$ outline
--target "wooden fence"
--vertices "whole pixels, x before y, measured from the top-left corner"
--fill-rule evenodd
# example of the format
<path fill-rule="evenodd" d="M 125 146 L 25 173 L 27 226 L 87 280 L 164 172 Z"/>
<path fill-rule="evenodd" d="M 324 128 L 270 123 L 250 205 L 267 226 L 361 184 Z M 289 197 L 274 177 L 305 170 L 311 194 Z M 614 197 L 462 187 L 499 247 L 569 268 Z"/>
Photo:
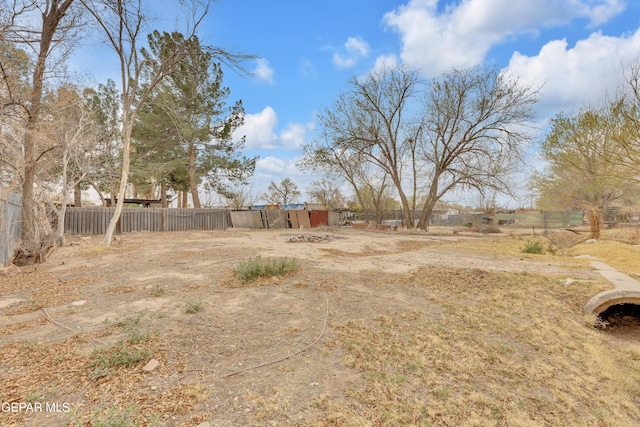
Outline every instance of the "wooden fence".
<path fill-rule="evenodd" d="M 178 231 L 201 230 L 226 230 L 230 225 L 228 210 L 199 209 L 123 208 L 116 232 L 150 231 Z M 116 208 L 92 207 L 83 208 L 67 208 L 65 218 L 65 231 L 69 234 L 104 234 Z"/>

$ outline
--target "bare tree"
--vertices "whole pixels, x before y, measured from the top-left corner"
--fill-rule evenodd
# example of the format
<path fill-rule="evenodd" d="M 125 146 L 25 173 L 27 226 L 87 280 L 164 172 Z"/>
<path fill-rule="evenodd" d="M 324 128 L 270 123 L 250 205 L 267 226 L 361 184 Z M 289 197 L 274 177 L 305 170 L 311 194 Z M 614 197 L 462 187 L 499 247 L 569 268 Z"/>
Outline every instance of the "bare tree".
<path fill-rule="evenodd" d="M 327 209 L 332 209 L 332 210 L 344 208 L 346 203 L 346 200 L 341 191 L 338 185 L 334 182 L 322 179 L 321 180 L 317 180 L 311 183 L 311 187 L 307 192 L 311 200 L 322 205 Z"/>
<path fill-rule="evenodd" d="M 419 90 L 420 80 L 416 71 L 405 67 L 390 67 L 373 72 L 364 79 L 352 78 L 349 82 L 348 89 L 334 104 L 332 108 L 328 108 L 318 117 L 324 138 L 322 144 L 327 156 L 341 156 L 346 153 L 358 157 L 359 161 L 371 163 L 381 170 L 392 182 L 401 201 L 405 224 L 412 228 L 415 205 L 411 202 L 416 200 L 420 170 L 416 155 L 419 127 L 409 116 L 411 104 Z M 407 183 L 410 187 L 406 190 Z"/>
<path fill-rule="evenodd" d="M 454 188 L 473 188 L 482 193 L 487 189 L 510 193 L 509 178 L 522 158 L 523 146 L 532 139 L 530 129 L 534 116 L 532 108 L 537 101 L 538 92 L 529 85 L 525 85 L 493 69 L 477 68 L 466 70 L 454 70 L 433 81 L 426 95 L 423 118 L 418 142 L 420 160 L 426 163 L 429 184 L 418 227 L 428 229 L 430 215 L 437 201 Z"/>
<path fill-rule="evenodd" d="M 22 199 L 21 242 L 16 251 L 16 262 L 29 263 L 44 261 L 49 248 L 50 240 L 46 238 L 47 227 L 40 227 L 37 203 L 34 194 L 34 188 L 37 165 L 45 153 L 52 148 L 42 143 L 38 136 L 38 125 L 41 118 L 40 111 L 45 79 L 55 70 L 60 71 L 63 63 L 70 51 L 80 26 L 81 13 L 78 8 L 72 8 L 74 0 L 21 1 L 16 0 L 6 9 L 2 9 L 7 19 L 2 27 L 2 42 L 24 47 L 24 51 L 33 56 L 33 65 L 30 85 L 23 98 L 11 92 L 2 107 L 3 111 L 19 106 L 24 116 L 24 131 L 22 144 L 23 162 L 20 173 L 22 180 Z M 3 80 L 12 80 L 6 69 L 3 58 L 0 63 L 0 72 Z"/>
<path fill-rule="evenodd" d="M 389 191 L 389 175 L 366 160 L 366 157 L 346 147 L 336 146 L 325 132 L 321 138 L 308 144 L 303 147 L 304 153 L 303 157 L 298 164 L 302 169 L 314 172 L 331 180 L 345 179 L 352 189 L 360 209 L 367 212 L 373 212 L 376 222 L 380 223 L 383 218 L 383 211 L 388 207 Z"/>
<path fill-rule="evenodd" d="M 93 116 L 88 108 L 84 103 L 76 87 L 72 85 L 61 85 L 56 91 L 49 94 L 45 97 L 43 110 L 46 114 L 46 120 L 43 120 L 42 129 L 55 144 L 57 148 L 52 153 L 47 179 L 44 175 L 39 181 L 49 181 L 55 189 L 52 193 L 60 193 L 62 197 L 50 203 L 51 209 L 55 212 L 57 219 L 57 226 L 55 232 L 55 241 L 58 246 L 64 246 L 64 220 L 71 191 L 78 188 L 90 171 L 97 138 Z"/>
<path fill-rule="evenodd" d="M 225 190 L 221 195 L 218 191 L 218 196 L 223 198 L 225 206 L 231 209 L 245 209 L 257 202 L 260 198 L 260 196 L 254 194 L 251 187 L 242 186 L 235 183 L 226 186 Z"/>
<path fill-rule="evenodd" d="M 279 183 L 272 181 L 267 189 L 271 192 L 263 195 L 262 198 L 273 204 L 284 204 L 284 205 L 295 202 L 301 195 L 297 185 L 289 178 L 285 178 Z"/>

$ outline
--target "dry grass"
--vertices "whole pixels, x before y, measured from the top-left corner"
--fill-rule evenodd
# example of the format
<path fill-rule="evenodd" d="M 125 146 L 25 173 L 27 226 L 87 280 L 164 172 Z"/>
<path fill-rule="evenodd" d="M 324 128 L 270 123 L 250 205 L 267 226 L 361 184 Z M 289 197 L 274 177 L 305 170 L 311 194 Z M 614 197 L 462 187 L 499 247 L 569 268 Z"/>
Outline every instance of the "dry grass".
<path fill-rule="evenodd" d="M 609 240 L 601 240 L 594 244 L 581 244 L 573 247 L 567 251 L 567 254 L 574 256 L 583 255 L 589 255 L 600 259 L 604 262 L 621 271 L 627 274 L 634 275 L 640 275 L 640 247 L 638 247 L 615 241 Z"/>
<path fill-rule="evenodd" d="M 488 235 L 478 238 L 471 242 L 467 240 L 463 240 L 456 242 L 451 242 L 446 244 L 446 248 L 454 248 L 462 253 L 472 253 L 493 254 L 493 255 L 517 257 L 532 261 L 547 261 L 555 259 L 552 254 L 547 251 L 548 246 L 553 244 L 551 240 L 541 235 L 534 236 L 524 235 Z M 526 246 L 528 241 L 539 241 L 545 249 L 545 254 L 530 254 L 522 253 L 522 249 Z"/>
<path fill-rule="evenodd" d="M 367 320 L 354 320 L 334 327 L 338 334 L 336 343 L 345 349 L 344 363 L 360 371 L 365 381 L 364 385 L 347 391 L 342 399 L 323 398 L 317 404 L 324 414 L 318 425 L 382 425 L 401 426 L 406 425 L 507 426 L 592 425 L 633 426 L 640 418 L 640 346 L 634 342 L 615 348 L 610 347 L 606 336 L 590 327 L 580 315 L 583 302 L 605 285 L 601 283 L 575 283 L 565 286 L 560 279 L 524 274 L 489 273 L 484 271 L 431 268 L 406 276 L 400 286 L 413 286 L 416 292 L 427 294 L 442 307 L 442 315 L 437 319 L 418 310 L 393 312 Z"/>
<path fill-rule="evenodd" d="M 46 402 L 74 402 L 73 412 L 51 420 L 29 419 L 23 414 L 4 414 L 3 425 L 169 425 L 192 426 L 208 420 L 212 425 L 471 426 L 637 426 L 640 419 L 640 345 L 636 339 L 621 338 L 593 328 L 594 318 L 582 316 L 583 306 L 592 296 L 611 286 L 605 281 L 566 281 L 566 277 L 484 271 L 464 267 L 465 254 L 485 254 L 487 259 L 522 259 L 534 262 L 568 260 L 561 255 L 521 254 L 528 237 L 502 234 L 448 242 L 409 236 L 405 239 L 375 241 L 356 255 L 391 254 L 413 251 L 428 258 L 432 246 L 460 254 L 459 268 L 427 267 L 405 274 L 386 274 L 381 267 L 355 272 L 314 268 L 310 261 L 293 275 L 265 278 L 244 285 L 226 269 L 207 279 L 189 277 L 175 286 L 172 278 L 156 283 L 158 296 L 167 292 L 174 304 L 150 316 L 115 317 L 99 330 L 87 329 L 61 342 L 39 342 L 33 339 L 3 343 L 0 364 L 6 371 L 0 382 L 1 401 L 27 401 L 35 397 Z M 0 290 L 10 296 L 13 286 L 36 304 L 57 304 L 93 287 L 74 285 L 75 278 L 39 272 L 0 277 Z M 228 378 L 219 375 L 235 370 L 235 364 L 273 360 L 305 346 L 309 339 L 318 336 L 319 321 L 315 302 L 320 290 L 330 292 L 329 327 L 320 341 L 303 355 L 276 366 Z M 570 250 L 603 250 L 602 258 L 614 266 L 631 266 L 638 248 L 602 241 L 595 245 L 581 245 Z M 120 302 L 131 301 L 138 287 L 114 279 L 112 287 L 98 293 Z M 46 322 L 46 318 L 9 318 L 15 322 L 0 331 L 4 336 Z M 208 309 L 196 316 L 186 316 L 183 303 L 202 299 Z M 152 374 L 143 374 L 139 368 L 150 356 L 162 362 Z M 111 268 L 130 262 L 131 256 L 115 249 Z M 90 375 L 101 364 L 110 369 L 107 376 Z M 144 266 L 167 264 L 163 253 L 159 261 L 149 257 Z M 24 277 L 37 279 L 38 286 L 26 287 Z M 353 257 L 345 251 L 335 251 L 331 257 Z M 622 259 L 620 265 L 605 258 L 613 254 Z M 60 310 L 58 320 L 74 325 Z M 589 260 L 575 260 L 576 265 L 586 266 Z M 46 295 L 35 289 L 46 284 Z M 96 348 L 95 337 L 106 343 Z M 231 284 L 249 289 L 229 289 Z M 145 357 L 135 357 L 138 349 Z M 146 289 L 153 296 L 156 288 Z"/>
<path fill-rule="evenodd" d="M 601 238 L 610 240 L 614 240 L 633 245 L 637 245 L 640 244 L 640 225 L 634 225 L 636 226 L 613 228 L 614 229 L 603 230 L 601 234 Z"/>

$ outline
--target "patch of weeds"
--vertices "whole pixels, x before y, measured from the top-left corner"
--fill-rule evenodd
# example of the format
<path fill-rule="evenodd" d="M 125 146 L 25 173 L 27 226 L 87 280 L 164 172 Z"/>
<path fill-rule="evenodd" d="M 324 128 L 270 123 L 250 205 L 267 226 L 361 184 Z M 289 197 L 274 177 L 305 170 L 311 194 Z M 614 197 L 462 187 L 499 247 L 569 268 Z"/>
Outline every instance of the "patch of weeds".
<path fill-rule="evenodd" d="M 527 240 L 527 241 L 524 246 L 521 250 L 522 253 L 535 254 L 544 254 L 545 252 L 544 246 L 542 242 L 537 240 L 531 241 Z"/>
<path fill-rule="evenodd" d="M 186 303 L 185 305 L 185 309 L 186 313 L 190 314 L 194 314 L 199 312 L 203 310 L 203 304 L 201 300 L 194 300 L 196 301 L 191 301 Z"/>
<path fill-rule="evenodd" d="M 235 268 L 235 275 L 244 283 L 246 283 L 257 279 L 261 277 L 266 277 L 281 276 L 299 269 L 300 267 L 298 260 L 294 258 L 275 258 L 263 259 L 259 256 L 241 263 Z"/>
<path fill-rule="evenodd" d="M 30 391 L 25 397 L 25 402 L 34 404 L 32 403 L 40 402 L 42 401 L 42 397 L 36 392 L 34 391 Z"/>
<path fill-rule="evenodd" d="M 128 341 L 132 344 L 134 345 L 141 344 L 145 343 L 150 339 L 151 335 L 148 331 L 143 332 L 138 329 L 137 329 L 130 332 L 129 335 Z"/>
<path fill-rule="evenodd" d="M 165 295 L 166 294 L 166 290 L 163 287 L 156 285 L 150 290 L 150 294 L 154 297 L 160 297 Z"/>
<path fill-rule="evenodd" d="M 141 319 L 144 317 L 145 313 L 141 313 L 134 317 L 127 317 L 123 319 L 111 322 L 107 317 L 104 321 L 104 324 L 109 328 L 121 328 L 126 331 L 136 328 L 140 326 Z"/>
<path fill-rule="evenodd" d="M 91 421 L 91 426 L 96 427 L 135 427 L 144 425 L 155 426 L 159 425 L 160 416 L 154 416 L 149 419 L 145 418 L 144 422 L 138 419 L 139 410 L 135 404 L 130 404 L 129 406 L 123 409 L 113 406 L 109 408 L 96 411 L 93 413 L 93 417 Z"/>
<path fill-rule="evenodd" d="M 112 372 L 112 369 L 116 369 L 121 367 L 130 368 L 146 361 L 152 356 L 150 350 L 140 346 L 141 341 L 130 338 L 126 340 L 120 340 L 113 344 L 107 347 L 94 350 L 91 356 L 91 360 L 88 366 L 90 378 L 95 381 L 101 378 L 109 376 Z"/>

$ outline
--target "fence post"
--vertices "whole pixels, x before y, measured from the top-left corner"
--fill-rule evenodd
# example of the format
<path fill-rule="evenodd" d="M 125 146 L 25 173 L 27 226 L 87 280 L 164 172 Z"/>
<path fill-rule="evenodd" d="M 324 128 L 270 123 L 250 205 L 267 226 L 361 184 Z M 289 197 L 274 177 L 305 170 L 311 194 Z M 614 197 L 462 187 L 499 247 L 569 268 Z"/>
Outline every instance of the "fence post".
<path fill-rule="evenodd" d="M 168 208 L 161 208 L 161 230 L 162 232 L 166 231 L 166 209 Z"/>

